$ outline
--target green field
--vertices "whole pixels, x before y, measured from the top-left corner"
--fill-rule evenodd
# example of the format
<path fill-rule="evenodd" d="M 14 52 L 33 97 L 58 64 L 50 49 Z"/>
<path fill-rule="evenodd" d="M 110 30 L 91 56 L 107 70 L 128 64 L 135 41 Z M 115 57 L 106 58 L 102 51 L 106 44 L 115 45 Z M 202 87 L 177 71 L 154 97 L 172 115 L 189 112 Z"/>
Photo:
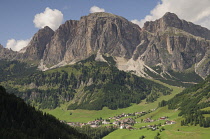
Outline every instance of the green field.
<path fill-rule="evenodd" d="M 146 139 L 154 139 L 154 138 L 159 131 L 160 135 L 159 137 L 162 139 L 200 139 L 209 139 L 210 132 L 209 134 L 210 128 L 202 128 L 198 126 L 192 126 L 188 127 L 184 126 L 180 126 L 180 124 L 176 124 L 174 125 L 170 125 L 164 126 L 165 130 L 161 132 L 159 130 L 153 131 L 145 129 L 139 130 L 133 130 L 119 129 L 111 133 L 107 136 L 102 139 L 138 139 L 143 135 L 144 135 Z"/>
<path fill-rule="evenodd" d="M 156 101 L 152 103 L 146 103 L 146 101 L 144 100 L 139 104 L 134 104 L 131 106 L 130 107 L 116 110 L 112 110 L 107 108 L 106 107 L 101 110 L 95 111 L 97 110 L 79 110 L 81 109 L 73 110 L 67 110 L 68 104 L 64 104 L 60 107 L 52 110 L 48 109 L 44 109 L 43 111 L 53 115 L 59 119 L 60 120 L 64 120 L 67 122 L 86 122 L 94 120 L 101 117 L 104 119 L 115 116 L 119 114 L 126 113 L 130 113 L 144 111 L 148 111 L 148 110 L 157 108 L 159 102 L 163 100 L 167 100 L 171 98 L 176 94 L 180 92 L 180 91 L 184 89 L 182 88 L 171 86 L 166 86 L 169 87 L 174 90 L 173 91 L 172 94 L 164 96 L 162 96 Z M 72 113 L 72 115 L 69 114 Z"/>
<path fill-rule="evenodd" d="M 129 130 L 123 129 L 119 129 L 111 133 L 107 136 L 102 139 L 140 139 L 138 138 L 142 136 L 143 135 L 147 137 L 145 138 L 151 139 L 155 138 L 153 137 L 156 136 L 158 131 L 153 131 L 145 129 L 141 130 Z"/>
<path fill-rule="evenodd" d="M 143 119 L 148 118 L 157 119 L 160 117 L 164 116 L 168 116 L 169 120 L 173 120 L 176 121 L 176 124 L 170 125 L 166 125 L 164 126 L 165 130 L 161 132 L 159 130 L 153 131 L 145 129 L 140 130 L 139 128 L 142 126 L 145 126 L 149 124 L 147 123 L 139 123 L 134 126 L 137 129 L 133 130 L 119 129 L 109 134 L 108 136 L 104 137 L 104 139 L 138 139 L 143 135 L 148 139 L 154 139 L 158 132 L 160 133 L 159 137 L 162 139 L 169 139 L 167 138 L 174 139 L 209 139 L 210 132 L 210 128 L 202 128 L 198 126 L 180 126 L 180 122 L 182 118 L 178 116 L 179 111 L 177 110 L 168 110 L 167 107 L 162 107 L 144 116 L 137 118 L 136 121 L 139 122 Z M 183 90 L 183 88 L 176 87 L 167 85 L 168 84 L 163 84 L 172 89 L 174 89 L 173 90 L 172 94 L 164 96 L 162 96 L 156 101 L 152 103 L 148 103 L 147 104 L 145 100 L 138 104 L 134 104 L 130 107 L 116 110 L 111 110 L 107 108 L 106 107 L 101 110 L 98 111 L 94 110 L 67 110 L 68 104 L 64 104 L 59 108 L 52 110 L 46 109 L 42 111 L 44 111 L 53 115 L 59 119 L 61 120 L 65 120 L 67 122 L 86 122 L 94 120 L 101 117 L 104 119 L 115 116 L 116 115 L 124 113 L 130 113 L 142 111 L 148 111 L 148 110 L 157 108 L 159 102 L 163 100 L 168 100 Z M 149 123 L 150 124 L 152 125 L 161 123 L 162 124 L 166 121 L 160 120 L 162 121 L 156 121 L 152 123 Z M 159 81 L 156 82 L 160 83 Z M 72 115 L 69 114 L 72 113 Z"/>
<path fill-rule="evenodd" d="M 119 129 L 109 134 L 108 136 L 104 137 L 104 139 L 138 139 L 142 136 L 145 136 L 145 139 L 154 139 L 158 132 L 160 135 L 158 136 L 162 139 L 205 139 L 209 139 L 209 134 L 210 128 L 204 128 L 197 126 L 181 126 L 180 124 L 180 120 L 181 122 L 182 118 L 178 116 L 179 111 L 173 110 L 168 110 L 167 107 L 162 107 L 164 108 L 160 108 L 157 110 L 144 116 L 139 118 L 140 119 L 144 119 L 150 117 L 152 117 L 152 119 L 157 119 L 160 117 L 164 116 L 168 116 L 169 118 L 169 120 L 173 120 L 176 121 L 176 124 L 170 125 L 160 126 L 165 128 L 165 130 L 161 132 L 159 130 L 153 131 L 145 129 L 137 129 L 133 130 Z M 162 123 L 162 124 L 166 121 L 162 120 L 159 120 L 161 121 L 157 121 L 149 123 L 141 123 L 135 124 L 134 128 L 135 127 L 138 128 L 142 126 L 158 124 L 158 123 Z M 136 119 L 136 121 L 141 121 L 137 119 Z"/>

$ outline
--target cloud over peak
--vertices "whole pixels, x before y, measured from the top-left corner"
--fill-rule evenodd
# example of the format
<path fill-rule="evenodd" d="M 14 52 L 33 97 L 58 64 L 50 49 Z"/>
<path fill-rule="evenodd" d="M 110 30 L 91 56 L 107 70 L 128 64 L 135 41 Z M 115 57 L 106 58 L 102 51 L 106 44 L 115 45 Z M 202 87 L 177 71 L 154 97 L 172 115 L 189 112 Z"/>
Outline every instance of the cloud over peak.
<path fill-rule="evenodd" d="M 158 3 L 154 9 L 150 11 L 150 14 L 144 17 L 146 18 L 139 20 L 135 19 L 131 21 L 136 24 L 138 24 L 141 28 L 145 22 L 148 21 L 153 21 L 160 18 L 167 12 L 171 12 L 177 14 L 179 18 L 189 21 L 194 22 L 192 23 L 198 24 L 202 26 L 206 27 L 210 29 L 210 1 L 208 0 L 204 0 L 200 1 L 196 0 L 161 0 L 161 3 Z"/>
<path fill-rule="evenodd" d="M 101 12 L 105 12 L 105 9 L 95 6 L 92 6 L 90 9 L 90 13 Z"/>
<path fill-rule="evenodd" d="M 40 28 L 45 28 L 43 27 L 48 26 L 52 29 L 55 30 L 61 25 L 63 20 L 63 16 L 62 12 L 56 9 L 51 9 L 48 7 L 47 7 L 44 12 L 40 13 L 35 15 L 33 22 L 34 22 L 35 27 Z"/>
<path fill-rule="evenodd" d="M 23 48 L 27 46 L 30 40 L 31 39 L 23 40 L 19 40 L 11 39 L 7 41 L 6 48 L 11 49 L 14 51 L 19 51 Z"/>

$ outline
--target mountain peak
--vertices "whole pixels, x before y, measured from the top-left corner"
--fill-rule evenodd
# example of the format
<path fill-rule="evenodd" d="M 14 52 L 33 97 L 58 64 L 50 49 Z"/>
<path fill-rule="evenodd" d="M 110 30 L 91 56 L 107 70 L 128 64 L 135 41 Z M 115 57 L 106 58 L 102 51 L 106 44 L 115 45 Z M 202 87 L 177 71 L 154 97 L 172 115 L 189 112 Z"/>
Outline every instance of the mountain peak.
<path fill-rule="evenodd" d="M 95 13 L 91 13 L 87 16 L 85 16 L 81 17 L 81 19 L 85 17 L 92 19 L 104 18 L 117 19 L 115 18 L 123 20 L 128 20 L 126 19 L 125 18 L 111 13 L 103 12 L 97 12 Z"/>
<path fill-rule="evenodd" d="M 168 28 L 170 28 L 170 27 L 179 29 L 189 33 L 195 36 L 201 37 L 206 39 L 210 40 L 210 30 L 209 30 L 206 28 L 199 26 L 201 25 L 196 25 L 190 22 L 184 21 L 186 20 L 181 20 L 177 15 L 173 13 L 168 12 L 166 13 L 165 13 L 163 17 L 154 21 L 149 21 L 145 22 L 143 29 L 149 31 L 147 32 L 156 33 L 160 31 L 163 32 Z"/>
<path fill-rule="evenodd" d="M 54 32 L 49 26 L 46 26 L 42 29 L 41 30 L 49 31 L 53 31 Z"/>
<path fill-rule="evenodd" d="M 48 46 L 44 56 L 44 64 L 49 65 L 54 65 L 63 61 L 67 63 L 71 62 L 75 59 L 83 59 L 88 57 L 94 53 L 99 51 L 99 53 L 108 54 L 112 56 L 131 57 L 135 47 L 140 43 L 139 39 L 140 31 L 140 27 L 130 22 L 126 19 L 120 16 L 119 16 L 110 13 L 100 12 L 97 13 L 92 13 L 86 16 L 84 16 L 78 21 L 69 20 L 64 24 L 59 27 L 55 32 L 55 34 L 52 38 L 51 42 Z"/>
<path fill-rule="evenodd" d="M 54 32 L 50 27 L 46 26 L 45 27 L 41 29 L 34 35 L 32 39 L 28 45 L 25 49 L 24 57 L 27 58 L 31 59 L 32 60 L 37 59 L 41 59 L 43 56 L 44 51 L 46 48 L 47 43 L 49 43 L 51 39 L 51 38 L 54 34 Z"/>
<path fill-rule="evenodd" d="M 175 13 L 167 12 L 163 15 L 162 19 L 163 18 L 169 18 L 173 17 L 174 18 L 179 19 L 177 15 Z"/>
<path fill-rule="evenodd" d="M 91 16 L 104 17 L 110 17 L 117 16 L 111 13 L 103 12 L 97 12 L 95 13 L 91 13 L 87 16 Z"/>
<path fill-rule="evenodd" d="M 163 17 L 154 21 L 149 21 L 145 22 L 144 26 L 143 28 L 148 31 L 154 33 L 158 32 L 159 31 L 163 31 L 169 27 L 181 28 L 182 26 L 182 20 L 179 19 L 177 15 L 173 13 L 168 12 L 166 13 L 165 13 Z"/>
<path fill-rule="evenodd" d="M 35 35 L 37 34 L 41 34 L 45 32 L 53 33 L 54 32 L 49 26 L 45 26 L 45 27 L 39 30 Z"/>

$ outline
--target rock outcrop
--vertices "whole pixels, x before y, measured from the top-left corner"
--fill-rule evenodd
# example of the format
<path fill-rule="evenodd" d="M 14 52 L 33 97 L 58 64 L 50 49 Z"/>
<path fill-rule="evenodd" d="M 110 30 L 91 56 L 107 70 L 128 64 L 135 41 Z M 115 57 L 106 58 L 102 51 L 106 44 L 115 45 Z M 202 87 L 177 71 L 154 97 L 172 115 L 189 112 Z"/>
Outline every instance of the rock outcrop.
<path fill-rule="evenodd" d="M 0 59 L 13 60 L 15 59 L 18 54 L 17 52 L 13 51 L 10 49 L 4 48 L 0 43 Z"/>
<path fill-rule="evenodd" d="M 34 35 L 32 39 L 29 43 L 25 48 L 23 48 L 25 51 L 21 57 L 21 58 L 31 60 L 41 60 L 43 57 L 44 52 L 46 48 L 46 45 L 50 42 L 51 38 L 54 34 L 54 31 L 50 28 L 47 26 L 42 29 L 41 29 Z"/>
<path fill-rule="evenodd" d="M 155 21 L 149 21 L 145 23 L 143 29 L 149 31 L 147 32 L 155 33 L 157 32 L 164 31 L 169 27 L 173 27 L 189 33 L 195 36 L 197 36 L 210 40 L 210 30 L 209 30 L 206 28 L 199 26 L 201 25 L 196 25 L 190 22 L 188 22 L 184 20 L 179 19 L 177 15 L 173 13 L 167 12 L 163 17 Z"/>
<path fill-rule="evenodd" d="M 163 71 L 173 70 L 179 72 L 183 72 L 189 69 L 193 69 L 202 77 L 206 77 L 209 73 L 208 69 L 209 67 L 208 61 L 204 63 L 206 64 L 202 64 L 203 68 L 198 68 L 199 64 L 196 68 L 201 70 L 195 70 L 195 65 L 204 60 L 205 56 L 210 48 L 210 41 L 205 39 L 210 39 L 210 31 L 205 28 L 183 20 L 180 20 L 175 14 L 171 13 L 166 13 L 162 18 L 155 21 L 150 22 L 146 22 L 143 28 L 143 32 L 149 32 L 154 36 L 149 38 L 149 43 L 144 53 L 140 56 L 142 61 L 147 65 L 151 67 L 154 67 L 158 65 L 162 66 Z"/>
<path fill-rule="evenodd" d="M 141 58 L 146 64 L 150 66 L 154 66 L 160 63 L 166 68 L 169 68 L 178 71 L 182 71 L 186 69 L 191 68 L 194 64 L 199 62 L 200 61 L 201 61 L 210 45 L 210 42 L 200 38 L 200 39 L 193 37 L 189 34 L 180 34 L 178 35 L 173 33 L 173 31 L 160 35 L 154 36 L 154 37 L 150 42 L 145 51 L 141 56 Z"/>
<path fill-rule="evenodd" d="M 44 57 L 44 62 L 47 64 L 53 65 L 60 62 L 64 60 L 64 61 L 68 63 L 74 60 L 80 60 L 86 58 L 92 54 L 99 52 L 103 54 L 108 54 L 112 56 L 118 56 L 122 57 L 131 58 L 136 47 L 140 42 L 140 28 L 136 25 L 130 22 L 124 18 L 119 16 L 107 13 L 94 13 L 87 16 L 81 17 L 80 21 L 73 21 L 71 20 L 60 26 L 53 37 L 51 41 L 47 46 Z"/>
<path fill-rule="evenodd" d="M 150 67 L 161 66 L 163 73 L 172 70 L 178 72 L 184 72 L 187 70 L 194 71 L 202 77 L 206 77 L 209 73 L 210 35 L 210 30 L 178 18 L 174 13 L 167 13 L 161 18 L 155 21 L 146 22 L 142 29 L 138 26 L 130 22 L 124 18 L 113 14 L 100 12 L 102 13 L 94 13 L 81 17 L 80 21 L 72 20 L 67 21 L 54 32 L 48 27 L 43 28 L 36 33 L 30 42 L 28 46 L 18 53 L 2 47 L 0 45 L 0 58 L 27 60 L 40 62 L 45 69 L 48 69 L 44 66 L 50 67 L 54 67 L 75 62 L 86 58 L 93 54 L 113 56 L 120 61 L 120 69 L 128 71 L 133 70 L 141 74 L 138 75 L 145 75 L 144 68 L 151 69 Z"/>

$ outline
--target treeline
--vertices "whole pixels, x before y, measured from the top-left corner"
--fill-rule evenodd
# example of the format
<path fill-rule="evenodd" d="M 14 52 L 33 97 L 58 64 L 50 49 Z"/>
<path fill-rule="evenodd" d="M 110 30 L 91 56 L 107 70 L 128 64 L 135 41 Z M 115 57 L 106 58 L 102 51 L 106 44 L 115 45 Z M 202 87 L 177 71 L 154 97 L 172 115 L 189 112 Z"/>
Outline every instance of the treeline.
<path fill-rule="evenodd" d="M 186 115 L 185 119 L 181 121 L 181 126 L 184 126 L 189 124 L 190 125 L 195 125 L 195 126 L 199 124 L 201 128 L 202 127 L 210 127 L 210 117 L 206 117 L 206 118 L 202 115 L 205 114 L 201 111 L 198 111 L 193 114 L 190 114 Z M 210 114 L 210 111 L 208 111 L 208 114 Z"/>
<path fill-rule="evenodd" d="M 0 86 L 0 137 L 4 139 L 50 139 L 60 139 L 58 138 L 65 139 L 71 139 L 76 138 L 74 139 L 82 138 L 86 139 L 90 138 L 85 134 L 80 133 L 75 129 L 63 123 L 60 123 L 56 118 L 51 115 L 36 110 L 32 107 L 28 105 L 21 99 L 17 97 L 13 94 L 8 94 L 2 86 Z"/>
<path fill-rule="evenodd" d="M 152 102 L 156 100 L 159 96 L 164 95 L 170 94 L 171 90 L 164 86 L 146 79 L 138 77 L 129 73 L 122 71 L 118 70 L 115 66 L 111 66 L 104 62 L 95 62 L 95 54 L 87 59 L 79 62 L 76 64 L 71 66 L 67 66 L 43 72 L 38 72 L 29 76 L 17 80 L 11 84 L 7 84 L 7 89 L 11 92 L 16 92 L 16 95 L 20 96 L 27 102 L 37 105 L 42 109 L 47 108 L 54 109 L 52 108 L 58 107 L 61 103 L 68 102 L 74 99 L 75 103 L 70 105 L 67 109 L 80 109 L 99 110 L 106 106 L 111 109 L 115 109 L 128 107 L 132 103 L 140 103 L 140 101 L 147 98 L 147 102 Z M 18 88 L 14 89 L 14 85 L 21 86 L 22 90 Z M 80 97 L 75 98 L 75 97 L 80 92 Z M 105 58 L 108 60 L 111 58 Z"/>
<path fill-rule="evenodd" d="M 198 84 L 184 90 L 173 98 L 171 100 L 167 101 L 164 100 L 159 103 L 159 106 L 162 107 L 168 105 L 168 108 L 171 109 L 178 109 L 182 111 L 179 114 L 179 116 L 183 116 L 184 120 L 182 122 L 181 120 L 181 125 L 198 125 L 198 124 L 202 127 L 210 127 L 210 117 L 204 117 L 204 114 L 210 114 L 210 111 L 206 110 L 202 110 L 203 108 L 210 107 L 210 101 L 208 101 L 210 98 L 210 76 L 206 78 L 206 80 L 201 83 Z"/>
<path fill-rule="evenodd" d="M 0 60 L 0 82 L 2 81 L 13 80 L 17 78 L 21 78 L 29 75 L 35 72 L 37 72 L 37 67 L 35 66 L 33 66 L 29 64 L 17 61 Z"/>
<path fill-rule="evenodd" d="M 117 129 L 118 128 L 116 128 L 112 126 L 106 127 L 102 127 L 92 128 L 89 126 L 85 126 L 81 127 L 75 127 L 75 129 L 82 133 L 85 133 L 86 134 L 93 139 L 101 139 L 106 136 L 110 133 Z"/>
<path fill-rule="evenodd" d="M 194 84 L 191 82 L 198 83 L 202 81 L 204 80 L 197 74 L 193 71 L 194 72 L 176 72 L 172 70 L 166 71 L 171 75 L 169 76 L 168 74 L 164 73 L 163 74 L 163 70 L 162 67 L 158 66 L 153 66 L 155 67 L 150 67 L 158 73 L 161 74 L 162 71 L 163 75 L 162 73 L 162 76 L 159 75 L 152 72 L 148 69 L 147 68 L 145 72 L 150 76 L 157 80 L 161 80 L 160 81 L 170 85 L 184 87 L 190 87 Z"/>

